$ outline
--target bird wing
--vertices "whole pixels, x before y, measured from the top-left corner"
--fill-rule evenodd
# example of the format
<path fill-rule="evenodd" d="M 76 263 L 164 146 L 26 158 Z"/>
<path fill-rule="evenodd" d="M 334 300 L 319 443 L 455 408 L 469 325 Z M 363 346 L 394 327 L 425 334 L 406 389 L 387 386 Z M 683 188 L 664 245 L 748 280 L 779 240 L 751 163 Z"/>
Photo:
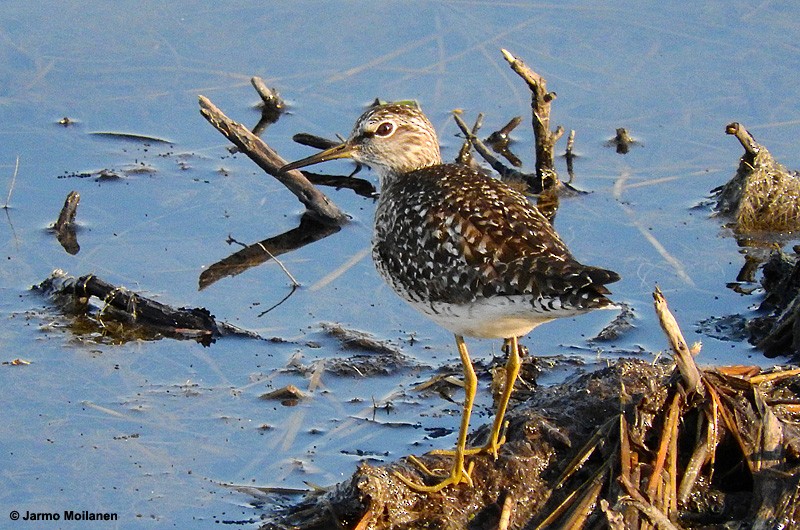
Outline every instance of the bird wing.
<path fill-rule="evenodd" d="M 454 303 L 468 303 L 479 297 L 505 295 L 531 295 L 535 297 L 563 296 L 596 283 L 603 291 L 604 275 L 596 271 L 611 272 L 584 266 L 575 260 L 547 220 L 527 198 L 499 181 L 465 166 L 444 165 L 402 175 L 383 191 L 379 208 L 374 250 L 379 269 L 393 286 L 413 299 Z M 391 206 L 402 203 L 402 209 Z"/>

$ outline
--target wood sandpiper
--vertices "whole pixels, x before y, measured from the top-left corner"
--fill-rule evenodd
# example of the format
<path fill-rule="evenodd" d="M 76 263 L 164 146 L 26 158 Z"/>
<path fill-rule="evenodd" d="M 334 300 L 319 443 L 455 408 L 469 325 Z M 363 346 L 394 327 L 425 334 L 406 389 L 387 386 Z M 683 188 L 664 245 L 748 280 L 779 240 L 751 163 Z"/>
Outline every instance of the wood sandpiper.
<path fill-rule="evenodd" d="M 396 475 L 417 492 L 431 492 L 464 482 L 471 485 L 470 468 L 465 467 L 465 456 L 485 451 L 496 458 L 503 441 L 504 415 L 521 365 L 517 339 L 541 324 L 561 317 L 571 317 L 597 308 L 612 307 L 605 284 L 619 280 L 617 272 L 579 264 L 540 211 L 523 195 L 497 179 L 465 165 L 442 163 L 436 131 L 415 102 L 372 105 L 357 121 L 349 138 L 339 145 L 282 167 L 284 171 L 339 158 L 351 158 L 372 168 L 380 177 L 380 194 L 375 215 L 372 255 L 379 273 L 401 297 L 432 320 L 453 333 L 464 371 L 465 402 L 451 472 L 433 485 L 418 485 L 400 474 Z M 477 380 L 463 336 L 506 339 L 509 348 L 504 387 L 488 442 L 482 448 L 465 448 Z M 415 460 L 426 473 L 437 476 Z"/>

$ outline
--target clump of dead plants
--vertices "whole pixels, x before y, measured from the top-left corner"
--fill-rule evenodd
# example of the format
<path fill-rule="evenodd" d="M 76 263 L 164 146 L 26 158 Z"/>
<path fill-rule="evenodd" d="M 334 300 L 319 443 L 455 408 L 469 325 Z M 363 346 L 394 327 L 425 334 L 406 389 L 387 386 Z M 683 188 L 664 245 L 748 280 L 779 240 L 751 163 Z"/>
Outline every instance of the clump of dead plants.
<path fill-rule="evenodd" d="M 741 159 L 735 176 L 723 186 L 716 189 L 717 209 L 720 213 L 734 217 L 736 232 L 743 233 L 758 231 L 791 232 L 800 230 L 800 174 L 795 171 L 790 171 L 776 160 L 764 146 L 759 144 L 745 128 L 738 123 L 731 123 L 726 128 L 726 132 L 737 137 L 745 151 Z"/>
<path fill-rule="evenodd" d="M 693 359 L 700 347 L 689 349 L 659 290 L 655 290 L 655 308 L 674 353 L 672 361 L 653 363 L 623 359 L 606 368 L 555 387 L 541 389 L 510 410 L 507 440 L 497 460 L 487 455 L 472 456 L 474 487 L 452 487 L 435 494 L 416 494 L 393 476 L 393 468 L 408 474 L 419 473 L 418 468 L 401 461 L 386 468 L 363 464 L 349 481 L 325 491 L 315 491 L 263 529 L 355 528 L 360 529 L 443 528 L 447 529 L 564 528 L 662 529 L 695 528 L 796 528 L 800 512 L 797 466 L 800 453 L 797 420 L 800 413 L 800 370 L 777 370 L 762 372 L 754 366 L 700 370 Z M 448 456 L 428 454 L 421 458 L 430 469 L 447 468 Z M 471 440 L 478 445 L 485 429 L 480 429 Z"/>

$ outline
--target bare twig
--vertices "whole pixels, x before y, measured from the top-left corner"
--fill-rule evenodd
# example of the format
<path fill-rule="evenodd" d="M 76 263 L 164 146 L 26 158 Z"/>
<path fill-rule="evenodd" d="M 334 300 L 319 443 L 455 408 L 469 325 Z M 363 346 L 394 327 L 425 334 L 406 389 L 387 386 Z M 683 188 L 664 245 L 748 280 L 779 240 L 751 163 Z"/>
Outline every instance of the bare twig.
<path fill-rule="evenodd" d="M 509 149 L 510 141 L 510 133 L 521 123 L 522 119 L 519 115 L 509 121 L 506 125 L 499 130 L 494 132 L 486 139 L 486 143 L 491 146 L 494 151 L 504 157 L 513 167 L 522 167 L 522 161 Z"/>
<path fill-rule="evenodd" d="M 251 77 L 251 83 L 254 88 L 261 98 L 265 106 L 281 111 L 285 106 L 283 101 L 277 91 L 267 86 L 263 79 L 257 76 Z"/>
<path fill-rule="evenodd" d="M 749 155 L 751 159 L 759 153 L 761 147 L 751 134 L 737 122 L 733 122 L 726 126 L 726 134 L 733 135 L 738 139 L 748 155 Z"/>
<path fill-rule="evenodd" d="M 200 96 L 199 101 L 202 115 L 245 154 L 265 171 L 276 178 L 298 197 L 301 203 L 323 223 L 337 225 L 343 225 L 347 220 L 347 216 L 324 194 L 315 187 L 304 177 L 300 171 L 295 170 L 282 173 L 278 170 L 287 163 L 273 149 L 242 125 L 230 119 L 207 98 Z"/>
<path fill-rule="evenodd" d="M 2 209 L 8 209 L 10 201 L 13 191 L 19 167 L 19 156 L 17 156 L 16 159 L 15 167 L 10 186 L 9 185 L 9 190 L 5 204 Z"/>
<path fill-rule="evenodd" d="M 504 180 L 512 180 L 526 182 L 530 182 L 530 176 L 504 165 L 498 158 L 494 156 L 489 148 L 483 143 L 457 114 L 453 114 L 454 118 L 459 128 L 465 136 L 472 144 L 475 149 L 490 165 L 500 176 Z M 531 189 L 534 193 L 541 192 L 541 187 Z"/>
<path fill-rule="evenodd" d="M 670 311 L 660 289 L 657 286 L 653 294 L 655 310 L 660 322 L 662 328 L 666 334 L 675 355 L 675 361 L 685 383 L 687 391 L 692 393 L 701 391 L 701 375 L 690 350 L 674 317 Z"/>
<path fill-rule="evenodd" d="M 518 74 L 529 86 L 532 96 L 532 103 L 533 126 L 535 141 L 536 169 L 536 176 L 542 183 L 542 188 L 546 188 L 557 183 L 557 174 L 554 163 L 554 150 L 557 140 L 562 136 L 564 129 L 560 126 L 554 131 L 550 131 L 550 117 L 551 103 L 556 97 L 556 93 L 547 91 L 546 80 L 540 75 L 532 70 L 522 61 L 503 48 L 502 53 L 514 72 Z"/>

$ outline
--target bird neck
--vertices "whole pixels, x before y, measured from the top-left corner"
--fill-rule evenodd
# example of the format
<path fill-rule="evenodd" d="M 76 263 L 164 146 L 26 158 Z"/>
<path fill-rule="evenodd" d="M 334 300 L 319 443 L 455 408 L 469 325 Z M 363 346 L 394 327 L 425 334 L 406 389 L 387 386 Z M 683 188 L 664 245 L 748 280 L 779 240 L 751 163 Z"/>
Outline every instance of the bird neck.
<path fill-rule="evenodd" d="M 440 165 L 443 163 L 438 146 L 438 145 L 431 147 L 423 152 L 409 153 L 404 153 L 405 156 L 397 156 L 393 157 L 391 165 L 387 165 L 373 164 L 373 169 L 379 175 L 381 189 L 384 189 L 401 176 L 423 168 Z"/>

